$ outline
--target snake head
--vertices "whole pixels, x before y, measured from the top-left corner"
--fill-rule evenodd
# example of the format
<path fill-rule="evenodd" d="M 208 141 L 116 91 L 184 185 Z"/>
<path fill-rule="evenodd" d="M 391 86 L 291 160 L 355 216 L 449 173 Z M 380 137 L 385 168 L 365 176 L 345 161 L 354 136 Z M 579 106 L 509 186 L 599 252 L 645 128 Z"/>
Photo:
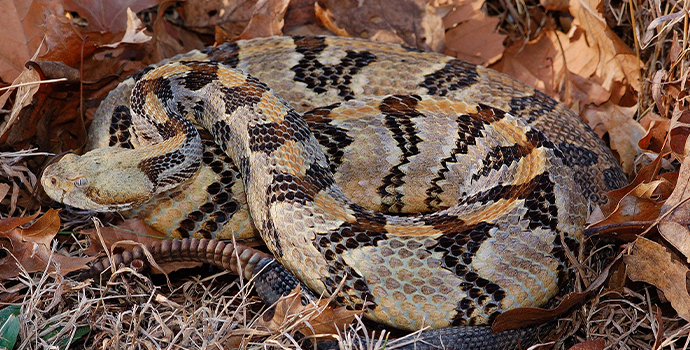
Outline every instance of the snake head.
<path fill-rule="evenodd" d="M 133 150 L 129 150 L 117 148 L 101 148 L 89 152 L 82 156 L 71 154 L 66 155 L 56 163 L 49 165 L 44 171 L 41 182 L 45 191 L 53 200 L 78 208 L 100 212 L 125 210 L 140 205 L 153 195 L 153 186 L 148 178 L 137 166 L 136 155 L 132 154 Z"/>

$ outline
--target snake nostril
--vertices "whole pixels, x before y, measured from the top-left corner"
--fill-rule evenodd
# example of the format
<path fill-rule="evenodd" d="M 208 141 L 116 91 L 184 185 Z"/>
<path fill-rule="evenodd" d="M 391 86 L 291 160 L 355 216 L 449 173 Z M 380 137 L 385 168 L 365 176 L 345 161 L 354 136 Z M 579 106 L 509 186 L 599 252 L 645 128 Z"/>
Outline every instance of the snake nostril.
<path fill-rule="evenodd" d="M 58 180 L 54 177 L 51 177 L 50 181 L 52 185 L 56 185 L 57 181 Z"/>

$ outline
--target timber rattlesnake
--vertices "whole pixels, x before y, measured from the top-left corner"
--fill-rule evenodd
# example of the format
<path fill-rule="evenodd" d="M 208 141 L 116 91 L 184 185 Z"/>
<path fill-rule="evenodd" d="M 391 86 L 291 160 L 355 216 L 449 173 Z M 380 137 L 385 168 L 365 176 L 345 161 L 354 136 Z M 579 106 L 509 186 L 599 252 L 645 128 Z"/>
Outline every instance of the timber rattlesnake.
<path fill-rule="evenodd" d="M 236 166 L 244 183 L 249 211 L 265 242 L 279 261 L 315 292 L 331 294 L 343 278 L 347 282 L 335 298 L 339 303 L 368 310 L 367 317 L 401 329 L 487 324 L 504 309 L 542 305 L 555 295 L 567 262 L 563 247 L 580 242 L 588 203 L 603 203 L 603 192 L 625 184 L 625 176 L 604 144 L 574 113 L 541 93 L 499 73 L 445 56 L 394 45 L 334 37 L 276 37 L 233 43 L 183 55 L 140 72 L 132 96 L 132 112 L 121 106 L 134 80 L 121 85 L 102 106 L 100 125 L 113 128 L 108 144 L 130 143 L 136 150 L 97 149 L 82 157 L 69 155 L 45 170 L 42 182 L 49 196 L 64 203 L 91 210 L 127 209 L 194 176 L 203 162 L 217 175 L 205 189 L 210 203 L 189 215 L 198 217 L 195 223 L 182 225 L 190 216 L 176 215 L 181 228 L 171 228 L 178 235 L 188 234 L 202 222 L 202 235 L 221 236 L 223 224 L 231 214 L 221 209 L 233 200 L 236 213 L 243 207 L 238 194 L 228 194 L 222 190 L 237 190 L 233 173 L 217 164 L 212 151 L 204 151 L 196 124 L 206 129 Z M 429 213 L 415 216 L 381 214 L 381 210 L 390 213 Z M 125 116 L 125 122 L 111 123 L 110 115 Z M 131 197 L 123 188 L 139 190 Z"/>

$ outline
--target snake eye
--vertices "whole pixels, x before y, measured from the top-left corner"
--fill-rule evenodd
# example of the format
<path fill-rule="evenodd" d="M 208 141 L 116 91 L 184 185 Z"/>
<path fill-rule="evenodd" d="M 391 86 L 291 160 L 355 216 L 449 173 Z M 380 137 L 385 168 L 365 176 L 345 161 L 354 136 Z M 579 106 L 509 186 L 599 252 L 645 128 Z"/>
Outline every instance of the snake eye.
<path fill-rule="evenodd" d="M 83 177 L 81 178 L 79 178 L 73 181 L 73 185 L 78 188 L 82 188 L 86 186 L 88 183 L 88 182 L 87 178 Z"/>

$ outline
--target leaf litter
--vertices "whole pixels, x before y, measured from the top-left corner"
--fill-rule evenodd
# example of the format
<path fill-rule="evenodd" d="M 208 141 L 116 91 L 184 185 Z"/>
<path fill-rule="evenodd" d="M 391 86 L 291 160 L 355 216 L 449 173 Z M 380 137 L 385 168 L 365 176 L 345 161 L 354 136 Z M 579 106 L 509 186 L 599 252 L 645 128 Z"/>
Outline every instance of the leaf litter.
<path fill-rule="evenodd" d="M 586 231 L 590 240 L 571 256 L 576 263 L 574 290 L 562 298 L 571 311 L 521 310 L 501 318 L 502 324 L 519 324 L 528 317 L 560 320 L 550 339 L 558 349 L 686 349 L 690 341 L 688 279 L 690 248 L 688 213 L 690 166 L 687 160 L 690 125 L 686 88 L 688 69 L 687 2 L 663 3 L 637 0 L 622 2 L 592 0 L 551 1 L 467 0 L 400 0 L 398 6 L 381 6 L 380 2 L 312 0 L 238 0 L 205 2 L 18 0 L 0 16 L 2 21 L 23 32 L 0 39 L 0 78 L 7 89 L 1 97 L 3 120 L 0 131 L 0 260 L 1 264 L 0 300 L 21 307 L 17 345 L 22 348 L 65 347 L 65 338 L 81 347 L 191 348 L 262 347 L 269 346 L 293 348 L 302 343 L 300 332 L 342 318 L 338 328 L 350 323 L 350 312 L 320 303 L 313 311 L 323 319 L 304 317 L 304 306 L 287 296 L 273 310 L 273 317 L 264 317 L 265 307 L 250 291 L 251 284 L 227 273 L 199 266 L 191 270 L 166 269 L 172 284 L 125 267 L 103 285 L 65 277 L 68 272 L 83 266 L 117 240 L 151 242 L 157 235 L 137 222 L 120 222 L 118 215 L 98 215 L 105 223 L 116 223 L 115 227 L 94 227 L 93 214 L 56 206 L 43 195 L 36 180 L 49 158 L 46 152 L 55 154 L 83 148 L 86 129 L 98 104 L 118 82 L 147 65 L 182 52 L 240 38 L 285 34 L 296 35 L 335 34 L 371 38 L 440 52 L 497 69 L 549 94 L 577 112 L 612 149 L 633 181 L 629 186 L 607 194 L 609 204 L 594 209 Z M 388 331 L 376 337 L 378 348 L 388 345 Z M 360 320 L 353 325 L 361 331 L 365 326 Z M 337 339 L 348 339 L 351 335 L 341 332 Z M 318 333 L 339 334 L 333 328 Z"/>

